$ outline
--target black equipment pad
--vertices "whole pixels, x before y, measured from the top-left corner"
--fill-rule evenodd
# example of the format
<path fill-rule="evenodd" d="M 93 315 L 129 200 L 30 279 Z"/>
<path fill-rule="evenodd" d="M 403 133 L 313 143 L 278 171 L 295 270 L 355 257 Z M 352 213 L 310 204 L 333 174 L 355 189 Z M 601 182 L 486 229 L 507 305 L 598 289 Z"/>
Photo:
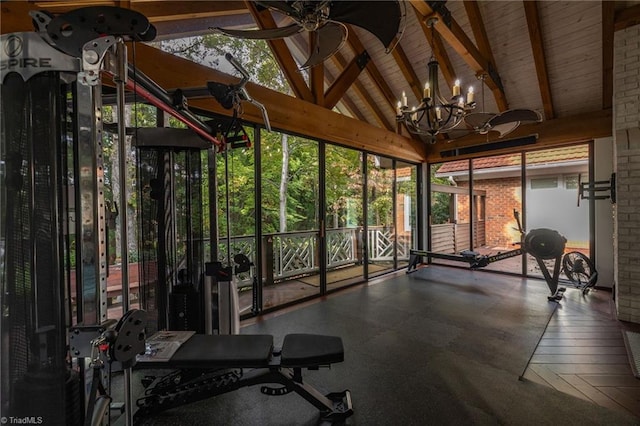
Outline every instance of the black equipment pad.
<path fill-rule="evenodd" d="M 284 337 L 281 354 L 281 366 L 292 368 L 298 367 L 305 368 L 331 364 L 344 361 L 344 349 L 341 337 L 306 334 L 290 334 Z"/>
<path fill-rule="evenodd" d="M 267 367 L 271 359 L 273 348 L 273 337 L 269 335 L 194 335 L 182 345 L 170 359 L 169 366 L 177 368 L 223 368 L 227 367 L 250 368 Z"/>

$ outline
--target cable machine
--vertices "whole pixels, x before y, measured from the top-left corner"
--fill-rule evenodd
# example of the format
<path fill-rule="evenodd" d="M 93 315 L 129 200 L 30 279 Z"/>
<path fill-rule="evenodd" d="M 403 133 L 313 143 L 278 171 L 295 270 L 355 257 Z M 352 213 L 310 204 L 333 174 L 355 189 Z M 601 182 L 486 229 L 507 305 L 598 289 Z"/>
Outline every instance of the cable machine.
<path fill-rule="evenodd" d="M 139 349 L 145 338 L 140 324 L 147 321 L 145 313 L 129 309 L 127 214 L 123 207 L 115 218 L 106 202 L 103 159 L 102 76 L 111 77 L 116 87 L 121 190 L 118 205 L 127 205 L 124 111 L 126 89 L 163 112 L 183 122 L 199 140 L 182 147 L 156 146 L 137 140 L 147 162 L 155 161 L 148 197 L 162 201 L 155 218 L 174 221 L 163 223 L 164 234 L 156 236 L 164 252 L 174 251 L 177 229 L 187 232 L 186 265 L 173 264 L 159 273 L 170 272 L 161 291 L 172 285 L 198 282 L 203 275 L 202 220 L 201 201 L 202 149 L 221 150 L 224 146 L 215 129 L 191 112 L 182 93 L 167 93 L 127 61 L 126 42 L 154 40 L 156 30 L 143 15 L 128 9 L 100 6 L 77 9 L 55 17 L 44 11 L 31 12 L 36 32 L 0 35 L 0 109 L 0 202 L 2 206 L 0 233 L 0 264 L 2 315 L 0 319 L 0 412 L 4 418 L 28 417 L 38 423 L 68 425 L 100 423 L 108 408 L 105 398 L 95 404 L 96 375 L 103 360 L 121 362 L 125 375 L 125 424 L 132 423 L 130 377 L 133 358 L 113 345 Z M 118 325 L 107 319 L 108 228 L 113 226 L 119 218 L 122 247 L 122 293 L 123 317 Z M 243 89 L 248 77 L 244 71 L 240 84 L 228 86 L 211 83 L 204 91 L 226 101 L 235 112 L 240 102 L 250 102 L 261 108 L 267 124 L 266 110 Z M 190 215 L 182 224 L 176 221 L 176 177 L 173 173 L 177 164 L 184 166 L 186 205 Z M 170 299 L 160 299 L 162 316 L 172 308 Z M 171 326 L 166 319 L 156 319 L 155 326 Z M 97 408 L 85 414 L 85 406 Z M 130 333 L 135 338 L 123 344 Z"/>

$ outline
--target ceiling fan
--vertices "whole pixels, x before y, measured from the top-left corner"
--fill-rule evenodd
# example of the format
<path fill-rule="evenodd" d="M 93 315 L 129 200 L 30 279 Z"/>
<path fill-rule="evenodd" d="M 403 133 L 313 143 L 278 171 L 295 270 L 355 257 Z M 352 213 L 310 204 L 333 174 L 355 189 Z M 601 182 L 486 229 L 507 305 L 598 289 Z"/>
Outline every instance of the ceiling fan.
<path fill-rule="evenodd" d="M 543 121 L 542 115 L 537 111 L 523 108 L 506 110 L 500 113 L 494 113 L 484 112 L 484 74 L 478 77 L 482 82 L 482 112 L 469 113 L 465 115 L 461 123 L 458 127 L 447 132 L 447 137 L 451 140 L 463 137 L 471 133 L 485 134 L 487 135 L 492 131 L 497 132 L 500 139 L 518 128 L 520 124 L 527 123 L 538 123 Z"/>
<path fill-rule="evenodd" d="M 275 28 L 254 30 L 245 30 L 227 29 L 216 27 L 211 29 L 219 33 L 238 38 L 271 40 L 285 38 L 306 31 L 315 33 L 316 40 L 315 47 L 300 68 L 305 69 L 319 64 L 339 50 L 347 38 L 347 23 L 363 28 L 379 39 L 388 52 L 393 48 L 392 44 L 399 31 L 402 14 L 400 2 L 396 0 L 392 1 L 344 1 L 280 0 L 276 1 L 262 0 L 255 2 L 259 8 L 275 10 L 290 17 L 294 22 L 289 25 Z"/>

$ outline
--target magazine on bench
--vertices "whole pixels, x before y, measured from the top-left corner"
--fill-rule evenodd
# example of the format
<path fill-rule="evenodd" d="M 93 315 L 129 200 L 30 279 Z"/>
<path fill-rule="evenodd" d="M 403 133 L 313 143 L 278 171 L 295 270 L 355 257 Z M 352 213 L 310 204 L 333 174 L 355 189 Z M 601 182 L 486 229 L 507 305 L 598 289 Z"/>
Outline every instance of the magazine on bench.
<path fill-rule="evenodd" d="M 146 340 L 145 353 L 136 357 L 138 362 L 168 362 L 182 344 L 195 334 L 195 331 L 159 331 Z"/>

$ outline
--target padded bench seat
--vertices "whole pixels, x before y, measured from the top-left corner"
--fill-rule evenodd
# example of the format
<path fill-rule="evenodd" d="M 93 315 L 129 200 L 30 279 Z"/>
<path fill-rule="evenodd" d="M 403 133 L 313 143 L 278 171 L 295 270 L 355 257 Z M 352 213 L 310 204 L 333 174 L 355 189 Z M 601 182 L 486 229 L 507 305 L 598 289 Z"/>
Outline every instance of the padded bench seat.
<path fill-rule="evenodd" d="M 341 337 L 305 334 L 290 334 L 284 337 L 281 355 L 281 361 L 280 366 L 288 368 L 305 368 L 330 364 L 344 361 L 344 351 Z"/>
<path fill-rule="evenodd" d="M 268 366 L 272 356 L 273 348 L 273 337 L 269 335 L 203 335 L 195 334 L 183 344 L 170 359 L 169 366 L 176 368 L 222 368 L 226 367 L 251 368 L 260 368 Z"/>

